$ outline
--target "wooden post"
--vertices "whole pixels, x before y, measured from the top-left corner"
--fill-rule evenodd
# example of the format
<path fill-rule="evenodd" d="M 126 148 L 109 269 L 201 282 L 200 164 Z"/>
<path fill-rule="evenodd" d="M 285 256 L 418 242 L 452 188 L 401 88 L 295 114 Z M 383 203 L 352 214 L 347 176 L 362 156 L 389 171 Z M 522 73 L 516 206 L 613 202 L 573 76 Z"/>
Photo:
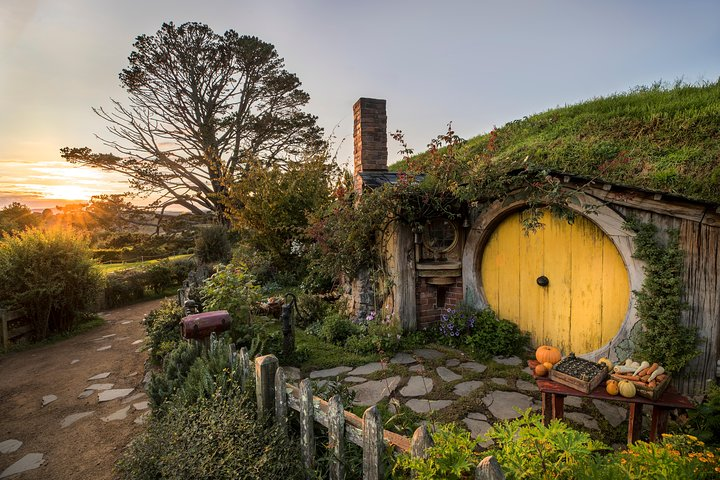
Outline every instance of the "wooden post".
<path fill-rule="evenodd" d="M 236 361 L 236 347 L 234 343 L 230 343 L 229 356 L 229 366 L 232 371 Z"/>
<path fill-rule="evenodd" d="M 249 357 L 246 347 L 242 347 L 240 351 L 240 364 L 239 366 L 241 370 L 241 388 L 243 392 L 246 391 L 247 384 L 247 380 L 249 375 L 250 370 Z"/>
<path fill-rule="evenodd" d="M 480 462 L 476 468 L 474 480 L 505 480 L 504 474 L 499 464 L 494 456 L 487 456 Z"/>
<path fill-rule="evenodd" d="M 633 402 L 629 407 L 628 431 L 627 442 L 629 446 L 639 440 L 642 426 L 642 404 Z"/>
<path fill-rule="evenodd" d="M 329 446 L 332 450 L 332 455 L 330 466 L 330 480 L 342 480 L 345 478 L 344 463 L 345 437 L 345 422 L 344 409 L 339 395 L 335 395 L 329 400 L 328 422 Z"/>
<path fill-rule="evenodd" d="M 314 468 L 315 440 L 314 435 L 314 418 L 313 395 L 309 379 L 303 379 L 300 384 L 300 419 L 301 441 L 301 449 L 304 465 L 306 469 L 311 470 Z"/>
<path fill-rule="evenodd" d="M 411 456 L 419 458 L 426 458 L 427 456 L 426 449 L 431 447 L 434 445 L 434 441 L 428 431 L 426 424 L 423 424 L 415 430 L 411 440 L 410 449 Z"/>
<path fill-rule="evenodd" d="M 379 411 L 376 406 L 372 406 L 365 411 L 363 415 L 363 480 L 379 480 L 384 478 L 383 471 L 382 456 L 384 448 L 383 436 L 384 432 L 383 426 Z"/>
<path fill-rule="evenodd" d="M 277 358 L 273 355 L 267 355 L 255 358 L 256 394 L 257 406 L 258 414 L 258 418 L 262 418 L 269 413 L 273 412 L 275 399 L 275 375 L 279 363 Z"/>
<path fill-rule="evenodd" d="M 281 367 L 277 369 L 275 377 L 275 421 L 279 426 L 284 436 L 287 436 L 287 418 L 288 410 L 287 401 L 286 382 L 284 369 Z"/>
<path fill-rule="evenodd" d="M 662 435 L 667 429 L 668 417 L 669 409 L 656 405 L 652 409 L 651 425 L 649 439 L 652 442 L 658 442 L 662 440 Z"/>

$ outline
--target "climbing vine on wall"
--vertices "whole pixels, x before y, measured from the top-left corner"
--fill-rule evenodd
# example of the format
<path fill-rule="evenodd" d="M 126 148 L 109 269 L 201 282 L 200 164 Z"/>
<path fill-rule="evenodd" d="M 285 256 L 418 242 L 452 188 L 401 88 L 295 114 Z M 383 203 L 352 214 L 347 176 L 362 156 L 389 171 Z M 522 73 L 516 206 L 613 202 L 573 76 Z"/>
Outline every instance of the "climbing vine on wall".
<path fill-rule="evenodd" d="M 645 280 L 640 291 L 636 291 L 638 316 L 642 326 L 634 340 L 636 344 L 636 356 L 660 363 L 670 372 L 678 372 L 692 359 L 700 353 L 697 348 L 698 340 L 697 329 L 680 323 L 681 313 L 687 307 L 682 299 L 683 293 L 682 273 L 683 265 L 683 253 L 679 247 L 679 234 L 677 230 L 669 230 L 667 242 L 662 243 L 658 237 L 657 227 L 653 224 L 640 222 L 637 218 L 631 218 L 626 223 L 625 227 L 635 233 L 635 257 L 645 262 Z"/>

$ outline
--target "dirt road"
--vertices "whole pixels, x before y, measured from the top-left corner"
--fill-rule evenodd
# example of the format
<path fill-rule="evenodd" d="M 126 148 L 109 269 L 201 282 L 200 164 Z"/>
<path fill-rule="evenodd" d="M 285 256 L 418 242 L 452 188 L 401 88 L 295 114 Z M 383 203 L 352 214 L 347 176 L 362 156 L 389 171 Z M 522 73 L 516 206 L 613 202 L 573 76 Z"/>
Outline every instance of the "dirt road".
<path fill-rule="evenodd" d="M 35 479 L 91 479 L 96 480 L 113 478 L 113 466 L 123 449 L 144 427 L 135 421 L 147 410 L 144 403 L 147 399 L 142 384 L 147 353 L 140 350 L 145 334 L 141 321 L 144 315 L 159 305 L 159 299 L 102 313 L 106 324 L 83 334 L 55 344 L 0 357 L 0 443 L 13 438 L 24 443 L 15 452 L 0 454 L 0 472 L 30 453 L 43 453 L 43 466 L 17 475 L 18 480 Z M 99 403 L 99 395 L 104 390 L 93 390 L 86 398 L 78 398 L 92 384 L 101 384 L 98 388 L 123 389 L 134 389 L 124 397 Z M 53 394 L 57 399 L 42 407 L 43 397 Z M 85 413 L 84 417 L 64 427 L 73 418 L 69 415 Z M 108 372 L 108 377 L 88 380 L 94 376 Z"/>

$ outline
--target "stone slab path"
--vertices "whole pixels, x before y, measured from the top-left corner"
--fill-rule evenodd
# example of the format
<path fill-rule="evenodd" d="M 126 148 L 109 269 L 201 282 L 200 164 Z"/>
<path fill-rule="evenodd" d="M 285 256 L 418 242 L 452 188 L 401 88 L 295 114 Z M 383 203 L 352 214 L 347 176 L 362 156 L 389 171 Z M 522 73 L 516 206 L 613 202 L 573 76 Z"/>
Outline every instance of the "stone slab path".
<path fill-rule="evenodd" d="M 138 420 L 148 412 L 142 381 L 147 352 L 136 352 L 145 335 L 141 320 L 151 310 L 159 306 L 159 299 L 102 313 L 107 323 L 86 333 L 59 342 L 0 357 L 0 396 L 3 400 L 3 417 L 0 423 L 0 477 L 20 480 L 39 479 L 87 479 L 100 480 L 113 478 L 113 466 L 125 446 L 145 428 Z M 122 398 L 136 398 L 124 405 Z M 103 398 L 117 397 L 100 402 L 101 394 Z"/>

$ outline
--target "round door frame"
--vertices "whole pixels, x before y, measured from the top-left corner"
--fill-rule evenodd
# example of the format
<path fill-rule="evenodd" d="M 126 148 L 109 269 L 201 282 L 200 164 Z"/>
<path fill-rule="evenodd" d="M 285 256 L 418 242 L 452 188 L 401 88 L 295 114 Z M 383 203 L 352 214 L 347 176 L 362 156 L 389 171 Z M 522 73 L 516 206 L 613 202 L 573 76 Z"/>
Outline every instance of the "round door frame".
<path fill-rule="evenodd" d="M 628 273 L 630 291 L 628 308 L 624 319 L 616 335 L 607 343 L 594 351 L 583 353 L 582 357 L 594 360 L 604 356 L 614 356 L 614 347 L 627 338 L 638 320 L 635 299 L 633 292 L 641 289 L 645 276 L 642 262 L 633 257 L 634 244 L 633 240 L 634 234 L 623 228 L 625 220 L 621 215 L 596 198 L 584 193 L 573 191 L 569 207 L 577 213 L 582 215 L 602 230 L 611 240 L 617 249 Z M 478 307 L 484 308 L 489 305 L 485 296 L 482 282 L 480 265 L 484 247 L 495 228 L 505 217 L 518 210 L 527 207 L 527 195 L 523 192 L 515 192 L 504 199 L 493 202 L 474 221 L 466 240 L 463 252 L 463 281 L 466 301 Z"/>

